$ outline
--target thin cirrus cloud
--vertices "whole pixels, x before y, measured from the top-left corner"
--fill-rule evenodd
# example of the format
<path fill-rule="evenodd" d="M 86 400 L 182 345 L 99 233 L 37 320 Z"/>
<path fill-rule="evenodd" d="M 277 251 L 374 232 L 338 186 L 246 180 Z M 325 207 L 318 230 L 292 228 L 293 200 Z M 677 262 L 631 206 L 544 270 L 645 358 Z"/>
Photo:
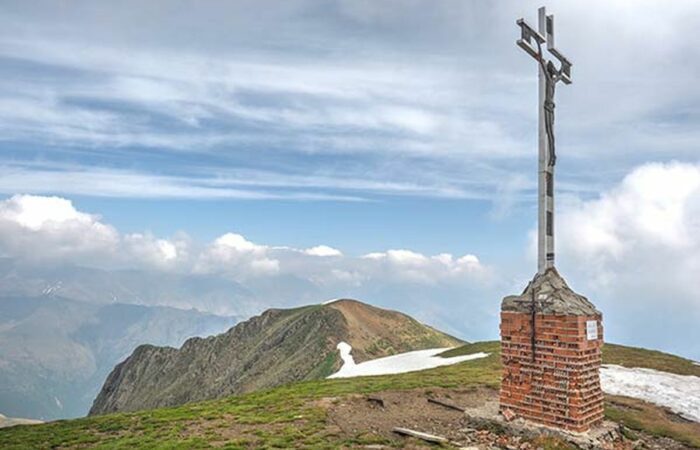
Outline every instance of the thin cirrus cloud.
<path fill-rule="evenodd" d="M 316 174 L 281 173 L 262 170 L 231 170 L 218 167 L 198 167 L 186 175 L 163 175 L 139 171 L 68 164 L 40 163 L 23 164 L 13 161 L 7 164 L 0 164 L 0 193 L 11 194 L 18 192 L 37 194 L 52 193 L 64 195 L 89 195 L 103 197 L 210 199 L 232 199 L 259 200 L 280 199 L 298 201 L 330 201 L 349 202 L 372 201 L 375 196 L 404 196 L 467 199 L 488 199 L 488 193 L 471 180 L 433 180 L 393 181 L 382 178 L 383 172 L 379 169 L 372 178 L 350 173 L 333 171 Z"/>
<path fill-rule="evenodd" d="M 0 36 L 0 55 L 8 64 L 8 76 L 1 93 L 0 114 L 3 139 L 11 149 L 16 142 L 33 150 L 21 153 L 22 158 L 82 159 L 84 154 L 100 154 L 100 164 L 90 163 L 97 172 L 130 161 L 140 173 L 174 176 L 190 169 L 182 154 L 196 153 L 234 166 L 243 162 L 261 170 L 275 170 L 281 178 L 312 169 L 326 172 L 340 162 L 323 156 L 353 157 L 357 174 L 367 174 L 383 164 L 397 166 L 376 176 L 396 186 L 418 184 L 415 189 L 402 189 L 403 194 L 446 196 L 464 197 L 465 188 L 434 187 L 435 180 L 462 177 L 477 185 L 468 191 L 491 194 L 511 162 L 499 167 L 493 162 L 513 157 L 518 162 L 529 153 L 511 113 L 499 97 L 513 90 L 506 85 L 519 79 L 503 66 L 484 78 L 479 65 L 467 65 L 425 49 L 408 49 L 382 54 L 382 29 L 392 25 L 385 8 L 347 6 L 317 18 L 319 36 L 304 35 L 303 10 L 313 4 L 304 2 L 269 16 L 267 26 L 277 28 L 278 14 L 291 16 L 281 34 L 295 43 L 296 51 L 276 50 L 267 41 L 256 46 L 244 39 L 228 48 L 205 40 L 185 47 L 169 45 L 155 26 L 137 45 L 129 45 L 129 38 L 111 40 L 96 29 L 131 29 L 117 16 L 98 27 L 77 28 L 71 33 L 41 14 L 17 8 L 16 15 L 30 14 L 29 20 L 7 23 L 9 32 Z M 343 56 L 320 57 L 316 45 L 321 41 L 346 46 L 342 30 L 349 31 L 347 20 L 377 27 L 377 40 L 350 46 Z M 279 197 L 267 194 L 194 187 L 195 196 L 266 199 Z M 170 164 L 156 169 L 148 154 L 166 153 Z M 408 50 L 416 50 L 425 61 L 419 64 L 410 63 Z M 64 24 L 79 18 L 63 10 L 59 14 Z M 338 176 L 336 185 L 315 187 L 319 190 L 344 189 Z M 109 195 L 138 196 L 137 190 L 126 190 Z M 449 20 L 443 11 L 430 19 L 437 22 Z M 337 198 L 337 194 L 316 193 L 315 199 Z M 226 11 L 221 15 L 238 17 L 246 11 Z M 14 192 L 29 192 L 30 183 L 25 183 Z M 161 195 L 167 196 L 178 190 L 169 186 Z M 81 195 L 90 195 L 101 190 L 82 189 Z M 21 23 L 35 23 L 30 34 Z M 95 9 L 88 8 L 85 14 L 98 16 Z M 286 164 L 268 167 L 281 158 Z M 429 44 L 439 47 L 437 40 L 428 38 Z"/>
<path fill-rule="evenodd" d="M 384 192 L 423 196 L 485 197 L 507 206 L 533 188 L 527 183 L 511 183 L 509 189 L 500 189 L 502 180 L 519 177 L 533 162 L 535 67 L 513 44 L 517 32 L 513 18 L 534 15 L 535 2 L 473 2 L 411 3 L 412 8 L 390 2 L 345 2 L 329 5 L 307 0 L 266 8 L 242 3 L 180 6 L 190 14 L 169 15 L 171 6 L 102 5 L 78 2 L 69 9 L 46 3 L 44 9 L 9 3 L 0 22 L 0 50 L 4 81 L 0 91 L 0 150 L 25 164 L 38 159 L 84 165 L 103 173 L 116 169 L 164 178 L 165 190 L 150 189 L 151 195 L 258 199 L 278 199 L 276 195 L 256 190 L 197 186 L 190 166 L 193 154 L 205 165 L 252 168 L 287 180 L 300 174 L 332 172 L 338 166 L 352 167 L 350 176 L 370 184 L 382 179 L 395 186 L 416 185 L 414 189 L 388 189 Z M 625 2 L 576 4 L 556 2 L 550 6 L 557 16 L 559 44 L 574 61 L 574 85 L 558 91 L 558 128 L 561 134 L 562 190 L 569 193 L 611 187 L 628 169 L 653 157 L 691 159 L 698 140 L 696 107 L 700 92 L 693 82 L 700 70 L 692 57 L 697 51 L 683 36 L 694 33 L 700 14 L 694 2 L 675 2 L 672 6 L 643 2 L 632 7 Z M 302 198 L 324 200 L 337 198 L 343 177 L 328 178 L 338 184 L 324 182 Z M 192 178 L 191 190 L 172 187 L 175 177 Z M 138 190 L 110 190 L 113 196 L 138 197 Z M 17 192 L 30 192 L 32 184 L 15 182 Z M 615 39 L 592 29 L 616 30 Z M 594 170 L 603 158 L 607 159 L 606 170 Z M 669 84 L 667 67 L 678 67 Z M 83 187 L 81 195 L 104 192 Z M 639 42 L 645 42 L 645 53 L 638 53 Z M 68 193 L 47 188 L 43 193 Z"/>

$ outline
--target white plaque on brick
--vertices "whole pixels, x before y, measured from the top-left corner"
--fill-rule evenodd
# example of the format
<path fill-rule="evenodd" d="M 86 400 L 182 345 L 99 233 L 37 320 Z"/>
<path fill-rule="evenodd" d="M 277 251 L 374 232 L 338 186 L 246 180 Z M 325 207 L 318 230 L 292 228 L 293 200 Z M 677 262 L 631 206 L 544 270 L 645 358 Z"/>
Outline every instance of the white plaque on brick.
<path fill-rule="evenodd" d="M 590 320 L 586 322 L 587 341 L 588 340 L 594 340 L 598 339 L 598 332 L 597 321 L 595 320 Z"/>

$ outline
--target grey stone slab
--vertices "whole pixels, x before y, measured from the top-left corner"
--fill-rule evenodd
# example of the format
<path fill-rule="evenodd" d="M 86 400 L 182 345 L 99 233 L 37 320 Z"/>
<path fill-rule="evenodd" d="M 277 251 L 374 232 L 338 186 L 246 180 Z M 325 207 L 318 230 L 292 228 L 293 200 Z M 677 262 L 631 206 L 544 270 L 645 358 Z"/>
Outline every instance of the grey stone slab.
<path fill-rule="evenodd" d="M 543 274 L 537 273 L 533 279 L 527 286 L 522 294 L 507 296 L 502 300 L 501 310 L 508 312 L 532 313 L 534 306 L 536 314 L 557 315 L 576 315 L 587 316 L 601 314 L 585 296 L 575 293 L 554 267 L 547 269 Z"/>

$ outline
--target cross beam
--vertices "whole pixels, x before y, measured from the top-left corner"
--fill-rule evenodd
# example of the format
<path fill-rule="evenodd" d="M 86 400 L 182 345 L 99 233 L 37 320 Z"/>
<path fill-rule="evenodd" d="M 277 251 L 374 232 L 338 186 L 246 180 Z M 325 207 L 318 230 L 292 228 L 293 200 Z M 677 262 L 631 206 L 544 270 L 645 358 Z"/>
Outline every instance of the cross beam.
<path fill-rule="evenodd" d="M 543 273 L 549 268 L 554 266 L 554 168 L 556 161 L 554 134 L 554 95 L 556 83 L 560 81 L 567 85 L 571 83 L 571 62 L 555 47 L 554 36 L 554 16 L 546 14 L 545 6 L 538 9 L 538 31 L 521 18 L 515 22 L 521 29 L 521 37 L 516 41 L 517 45 L 537 61 L 539 78 L 539 96 L 538 141 L 539 153 L 538 176 L 538 272 Z M 547 52 L 554 58 L 549 60 L 544 50 L 545 43 Z"/>

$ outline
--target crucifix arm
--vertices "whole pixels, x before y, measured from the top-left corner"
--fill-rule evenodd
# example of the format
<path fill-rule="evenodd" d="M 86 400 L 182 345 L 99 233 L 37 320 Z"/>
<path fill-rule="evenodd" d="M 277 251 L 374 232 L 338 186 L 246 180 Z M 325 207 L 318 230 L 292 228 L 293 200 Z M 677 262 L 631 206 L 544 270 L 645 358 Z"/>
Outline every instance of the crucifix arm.
<path fill-rule="evenodd" d="M 533 28 L 523 19 L 519 19 L 516 23 L 521 28 L 521 35 L 520 39 L 516 41 L 517 45 L 520 47 L 534 58 L 538 59 L 541 54 L 540 45 L 545 42 L 545 38 Z M 534 39 L 537 48 L 532 44 Z"/>

